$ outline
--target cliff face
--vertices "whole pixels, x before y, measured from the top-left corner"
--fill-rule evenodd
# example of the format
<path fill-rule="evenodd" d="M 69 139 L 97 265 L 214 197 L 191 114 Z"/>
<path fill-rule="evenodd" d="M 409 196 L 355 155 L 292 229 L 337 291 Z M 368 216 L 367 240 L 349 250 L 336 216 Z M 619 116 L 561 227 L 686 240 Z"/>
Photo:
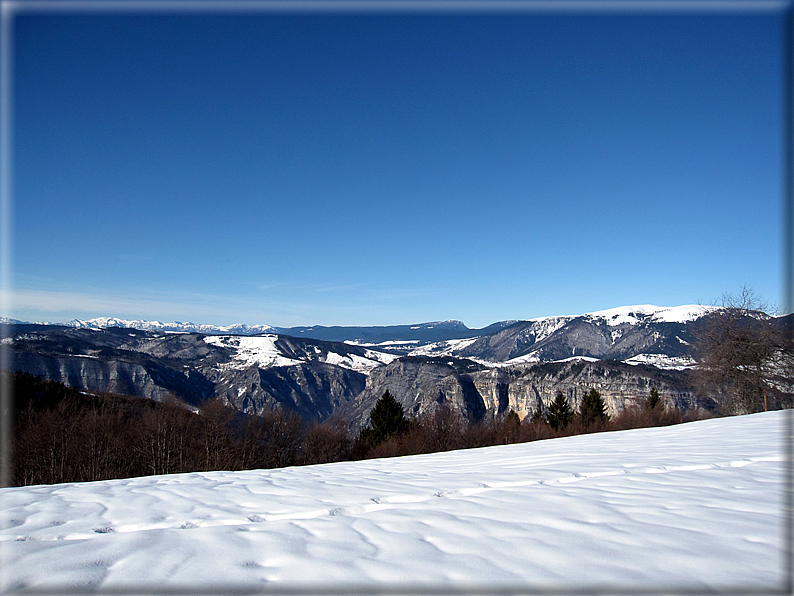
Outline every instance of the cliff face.
<path fill-rule="evenodd" d="M 506 395 L 507 407 L 517 412 L 522 418 L 540 409 L 545 412 L 559 390 L 565 395 L 575 410 L 579 408 L 583 397 L 592 387 L 600 392 L 606 403 L 609 415 L 614 415 L 629 407 L 643 404 L 649 395 L 651 388 L 655 386 L 663 398 L 663 404 L 676 407 L 684 411 L 706 405 L 697 400 L 690 387 L 688 371 L 663 370 L 641 365 L 634 366 L 615 361 L 598 361 L 572 360 L 566 362 L 538 364 L 479 375 L 475 382 L 482 392 L 494 396 Z"/>
<path fill-rule="evenodd" d="M 657 387 L 665 405 L 674 406 L 684 411 L 710 405 L 698 401 L 691 390 L 687 371 L 664 370 L 642 365 L 633 366 L 621 362 L 573 360 L 565 362 L 523 365 L 489 369 L 468 360 L 449 358 L 403 358 L 373 372 L 367 380 L 366 388 L 352 403 L 346 414 L 362 425 L 366 424 L 368 412 L 380 396 L 387 390 L 401 403 L 408 415 L 422 415 L 445 405 L 458 411 L 472 422 L 500 416 L 510 410 L 516 411 L 522 418 L 531 415 L 539 409 L 544 413 L 558 391 L 562 391 L 574 408 L 578 408 L 585 393 L 591 388 L 598 389 L 605 401 L 610 414 L 615 414 L 632 405 L 641 405 L 649 395 L 651 387 Z"/>
<path fill-rule="evenodd" d="M 218 397 L 244 412 L 261 413 L 276 409 L 291 410 L 307 420 L 324 420 L 335 415 L 365 425 L 371 408 L 387 389 L 401 402 L 408 416 L 420 416 L 446 404 L 474 422 L 499 417 L 512 409 L 524 417 L 539 410 L 543 413 L 559 389 L 577 409 L 582 397 L 592 386 L 601 392 L 611 414 L 645 400 L 654 385 L 667 403 L 683 410 L 710 404 L 697 402 L 690 389 L 687 371 L 588 359 L 534 363 L 489 363 L 448 355 L 399 357 L 356 345 L 267 334 L 259 336 L 208 336 L 186 333 L 177 334 L 116 328 L 100 330 L 28 325 L 19 327 L 11 343 L 14 368 L 86 391 L 118 393 L 162 401 L 171 394 L 194 406 L 206 399 Z M 490 345 L 503 359 L 525 351 L 518 340 L 530 329 L 522 324 L 497 331 Z M 593 351 L 601 339 L 607 343 L 607 327 L 573 321 L 579 327 L 579 339 Z M 542 327 L 533 323 L 531 341 L 537 345 L 572 323 L 564 319 Z M 626 331 L 614 324 L 609 330 L 616 346 L 622 338 L 633 342 L 651 340 L 653 333 Z M 567 352 L 568 348 L 558 341 L 555 349 Z M 575 337 L 574 329 L 568 329 L 563 338 Z M 633 350 L 646 349 L 647 344 L 635 345 Z"/>
<path fill-rule="evenodd" d="M 208 371 L 207 378 L 214 383 L 214 394 L 243 412 L 260 414 L 269 411 L 279 409 L 295 412 L 306 420 L 325 420 L 350 401 L 364 389 L 366 377 L 362 373 L 327 364 L 315 362 L 290 366 L 283 366 L 261 369 L 254 366 L 242 370 Z"/>
<path fill-rule="evenodd" d="M 45 379 L 54 380 L 79 390 L 94 392 L 106 392 L 141 397 L 158 401 L 165 401 L 171 393 L 193 406 L 197 405 L 203 400 L 215 396 L 214 384 L 197 370 L 179 370 L 151 361 L 139 363 L 113 359 L 103 360 L 82 356 L 50 356 L 26 352 L 14 354 L 14 368 Z"/>
<path fill-rule="evenodd" d="M 205 399 L 220 398 L 242 411 L 260 414 L 267 411 L 282 409 L 295 412 L 307 420 L 325 420 L 364 389 L 366 377 L 362 373 L 319 362 L 312 362 L 292 366 L 235 368 L 205 364 L 193 367 L 168 365 L 155 358 L 145 358 L 138 361 L 77 355 L 52 356 L 28 352 L 16 352 L 13 361 L 14 369 L 59 382 L 83 391 L 115 393 L 162 401 L 173 395 L 188 404 L 197 406 Z"/>

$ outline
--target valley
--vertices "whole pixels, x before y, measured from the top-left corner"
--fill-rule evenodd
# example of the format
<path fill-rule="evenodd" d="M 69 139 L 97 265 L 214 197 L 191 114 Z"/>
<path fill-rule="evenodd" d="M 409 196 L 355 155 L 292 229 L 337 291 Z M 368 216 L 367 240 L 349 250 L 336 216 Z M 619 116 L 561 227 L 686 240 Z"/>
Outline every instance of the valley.
<path fill-rule="evenodd" d="M 244 413 L 259 414 L 276 410 L 295 412 L 308 421 L 323 421 L 333 417 L 345 419 L 355 427 L 366 425 L 368 412 L 384 391 L 390 390 L 411 417 L 431 414 L 440 407 L 450 407 L 472 422 L 495 419 L 513 410 L 523 418 L 545 410 L 560 390 L 575 407 L 591 387 L 602 393 L 610 415 L 644 402 L 652 386 L 657 388 L 665 404 L 685 411 L 714 408 L 712 398 L 695 393 L 690 378 L 693 335 L 708 308 L 693 305 L 667 308 L 646 305 L 620 308 L 593 313 L 497 323 L 475 331 L 456 321 L 387 327 L 295 327 L 290 335 L 270 326 L 200 327 L 189 323 L 168 325 L 116 319 L 73 321 L 67 325 L 16 323 L 8 328 L 13 331 L 4 339 L 12 354 L 15 369 L 89 392 L 110 392 L 162 401 L 172 396 L 193 407 L 208 399 L 218 398 Z M 266 329 L 266 333 L 223 333 L 223 329 L 257 331 Z"/>

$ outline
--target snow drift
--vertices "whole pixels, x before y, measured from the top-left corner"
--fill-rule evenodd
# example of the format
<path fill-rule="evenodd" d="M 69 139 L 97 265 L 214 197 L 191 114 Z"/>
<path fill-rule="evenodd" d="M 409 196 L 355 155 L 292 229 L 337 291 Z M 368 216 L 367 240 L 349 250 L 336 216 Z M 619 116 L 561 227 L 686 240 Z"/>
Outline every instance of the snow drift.
<path fill-rule="evenodd" d="M 216 590 L 292 588 L 305 591 L 350 592 L 359 589 L 448 589 L 482 591 L 607 590 L 780 590 L 786 587 L 787 560 L 785 498 L 790 411 L 701 421 L 669 427 L 594 434 L 520 444 L 426 455 L 260 471 L 196 473 L 98 482 L 3 489 L 0 534 L 2 589 L 149 589 Z"/>

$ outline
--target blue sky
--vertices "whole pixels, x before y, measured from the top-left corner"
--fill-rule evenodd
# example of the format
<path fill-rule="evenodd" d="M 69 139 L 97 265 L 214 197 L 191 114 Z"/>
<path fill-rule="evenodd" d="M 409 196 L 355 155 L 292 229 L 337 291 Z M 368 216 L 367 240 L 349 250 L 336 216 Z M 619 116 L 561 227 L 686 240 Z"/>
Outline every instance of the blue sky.
<path fill-rule="evenodd" d="M 54 321 L 105 316 L 223 324 L 321 325 L 380 325 L 458 319 L 475 328 L 500 320 L 585 312 L 631 304 L 676 305 L 712 301 L 747 284 L 771 303 L 783 302 L 781 12 L 465 12 L 279 12 L 265 9 L 245 13 L 17 12 L 14 17 L 12 267 L 12 318 Z"/>

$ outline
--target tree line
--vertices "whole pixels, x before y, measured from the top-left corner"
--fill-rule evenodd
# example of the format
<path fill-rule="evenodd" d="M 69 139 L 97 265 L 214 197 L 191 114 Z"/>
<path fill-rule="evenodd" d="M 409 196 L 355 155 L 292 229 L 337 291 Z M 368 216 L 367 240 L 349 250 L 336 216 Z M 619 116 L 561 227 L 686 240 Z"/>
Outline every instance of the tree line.
<path fill-rule="evenodd" d="M 581 433 L 673 424 L 691 419 L 674 408 L 663 408 L 658 390 L 651 389 L 644 406 L 629 408 L 611 418 L 598 391 L 593 387 L 585 394 L 577 414 L 561 391 L 544 411 L 539 410 L 522 421 L 513 411 L 495 420 L 471 423 L 455 410 L 444 406 L 425 416 L 408 420 L 400 404 L 387 391 L 372 409 L 368 426 L 356 434 L 345 421 L 333 420 L 308 425 L 295 413 L 279 410 L 256 416 L 246 415 L 217 400 L 206 401 L 194 412 L 174 397 L 164 403 L 138 398 L 80 392 L 56 382 L 17 372 L 12 379 L 16 397 L 14 411 L 1 413 L 13 423 L 12 458 L 2 463 L 14 485 L 47 484 L 198 471 L 270 468 L 379 457 L 425 453 L 536 440 Z M 693 381 L 703 396 L 713 396 L 717 415 L 748 413 L 794 406 L 794 318 L 790 315 L 783 323 L 771 316 L 747 286 L 738 296 L 724 295 L 722 305 L 703 317 L 695 333 Z"/>
<path fill-rule="evenodd" d="M 255 416 L 244 414 L 217 400 L 206 401 L 193 411 L 174 398 L 165 402 L 108 394 L 90 394 L 19 371 L 12 378 L 16 398 L 13 416 L 13 444 L 7 464 L 12 485 L 52 484 L 201 471 L 262 469 L 444 451 L 529 441 L 588 432 L 680 423 L 686 419 L 678 410 L 666 410 L 657 403 L 654 407 L 628 409 L 610 420 L 598 391 L 592 390 L 590 403 L 586 399 L 576 415 L 566 401 L 559 414 L 554 403 L 563 398 L 561 392 L 548 410 L 547 418 L 537 415 L 521 421 L 515 412 L 488 422 L 470 423 L 458 412 L 444 405 L 431 414 L 412 419 L 406 417 L 400 404 L 386 391 L 371 411 L 369 424 L 356 435 L 343 420 L 308 424 L 296 414 L 280 410 Z"/>
<path fill-rule="evenodd" d="M 208 400 L 194 412 L 174 398 L 164 402 L 112 394 L 89 394 L 26 373 L 16 372 L 13 376 L 15 403 L 13 415 L 13 442 L 9 461 L 3 462 L 11 470 L 10 481 L 15 485 L 24 485 L 87 481 L 199 471 L 270 468 L 338 461 L 350 457 L 354 441 L 345 425 L 331 421 L 324 424 L 307 425 L 297 414 L 283 411 L 270 412 L 260 416 L 245 415 L 217 400 Z"/>
<path fill-rule="evenodd" d="M 540 409 L 522 421 L 516 412 L 511 410 L 504 417 L 484 422 L 470 423 L 456 410 L 443 406 L 432 413 L 415 419 L 407 419 L 401 404 L 386 390 L 370 413 L 370 420 L 355 443 L 361 457 L 390 457 L 516 443 L 596 432 L 678 424 L 695 419 L 700 414 L 692 412 L 685 415 L 675 407 L 665 407 L 655 386 L 641 405 L 629 407 L 610 418 L 603 398 L 595 388 L 591 388 L 585 395 L 577 413 L 560 390 L 545 412 Z"/>

